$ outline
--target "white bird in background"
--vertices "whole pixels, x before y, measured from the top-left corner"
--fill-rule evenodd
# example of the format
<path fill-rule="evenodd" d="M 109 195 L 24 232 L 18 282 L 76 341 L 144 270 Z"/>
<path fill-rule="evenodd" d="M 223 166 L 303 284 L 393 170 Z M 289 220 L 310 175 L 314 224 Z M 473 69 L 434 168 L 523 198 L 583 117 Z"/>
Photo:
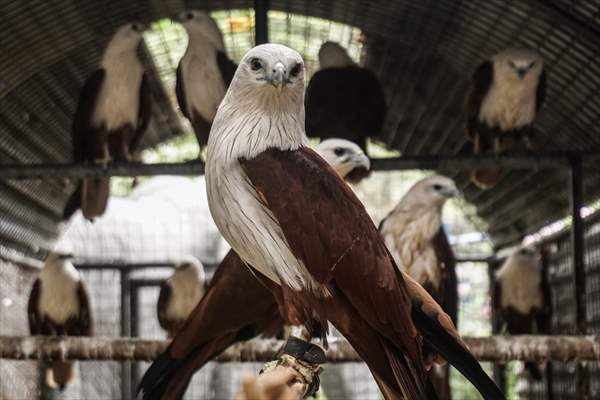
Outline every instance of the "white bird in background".
<path fill-rule="evenodd" d="M 458 196 L 459 192 L 453 180 L 441 175 L 434 175 L 423 179 L 414 184 L 390 213 L 381 221 L 379 230 L 398 267 L 422 285 L 457 325 L 458 296 L 457 279 L 455 268 L 455 258 L 442 226 L 442 209 L 448 199 Z M 448 400 L 451 396 L 449 384 L 448 366 L 435 366 L 430 375 L 439 398 Z"/>
<path fill-rule="evenodd" d="M 160 291 L 157 306 L 157 314 L 159 323 L 162 328 L 167 331 L 169 338 L 173 338 L 186 321 L 188 317 L 200 300 L 205 292 L 206 282 L 204 268 L 201 262 L 193 257 L 189 257 L 178 264 L 171 277 L 162 284 Z"/>
<path fill-rule="evenodd" d="M 533 125 L 545 98 L 546 86 L 546 75 L 543 58 L 536 52 L 530 49 L 512 48 L 503 51 L 478 66 L 469 83 L 465 105 L 465 117 L 466 133 L 472 144 L 474 154 L 490 154 L 499 155 L 506 152 L 522 140 L 528 149 L 532 150 Z M 501 178 L 503 171 L 498 169 L 472 171 L 471 180 L 482 189 L 494 187 Z"/>
<path fill-rule="evenodd" d="M 132 23 L 120 27 L 109 42 L 101 60 L 100 65 L 86 81 L 81 91 L 73 123 L 72 132 L 74 163 L 105 164 L 114 159 L 121 161 L 128 161 L 132 159 L 131 153 L 136 149 L 149 123 L 151 115 L 151 96 L 148 80 L 142 64 L 137 55 L 137 50 L 142 38 L 144 26 L 138 23 Z M 104 213 L 108 202 L 110 177 L 90 177 L 84 179 L 67 202 L 62 215 L 66 220 L 80 207 L 84 217 L 92 221 Z"/>
<path fill-rule="evenodd" d="M 444 259 L 438 259 L 435 246 L 434 239 L 441 228 L 443 206 L 448 199 L 458 196 L 459 192 L 453 180 L 441 175 L 434 175 L 423 179 L 414 184 L 390 213 L 382 220 L 379 230 L 384 239 L 387 246 L 400 269 L 408 274 L 432 294 L 439 303 L 439 291 L 443 288 L 442 281 L 444 273 Z"/>
<path fill-rule="evenodd" d="M 540 332 L 545 316 L 545 307 L 544 294 L 542 290 L 542 279 L 541 258 L 539 253 L 534 247 L 520 247 L 512 253 L 495 273 L 496 279 L 494 290 L 494 308 L 500 311 L 500 315 L 507 333 L 515 335 L 524 334 L 535 334 Z M 541 379 L 541 373 L 538 366 L 532 362 L 526 362 L 525 367 L 534 379 Z"/>
<path fill-rule="evenodd" d="M 178 15 L 178 19 L 187 31 L 189 40 L 187 49 L 177 68 L 176 95 L 181 111 L 191 122 L 199 144 L 201 148 L 207 143 L 210 129 L 218 107 L 223 98 L 237 67 L 226 55 L 222 34 L 216 22 L 206 12 L 195 10 L 187 10 Z"/>
<path fill-rule="evenodd" d="M 357 182 L 369 173 L 370 167 L 370 159 L 358 145 L 348 140 L 336 138 L 331 138 L 321 142 L 315 147 L 315 151 L 322 157 L 346 180 L 350 182 Z"/>
<path fill-rule="evenodd" d="M 79 273 L 70 261 L 70 256 L 50 253 L 45 260 L 43 268 L 34 283 L 30 295 L 28 305 L 28 316 L 30 332 L 32 335 L 61 336 L 94 336 L 94 327 L 88 290 Z M 57 360 L 52 362 L 46 373 L 46 381 L 49 387 L 59 387 L 62 391 L 72 379 L 72 362 Z"/>

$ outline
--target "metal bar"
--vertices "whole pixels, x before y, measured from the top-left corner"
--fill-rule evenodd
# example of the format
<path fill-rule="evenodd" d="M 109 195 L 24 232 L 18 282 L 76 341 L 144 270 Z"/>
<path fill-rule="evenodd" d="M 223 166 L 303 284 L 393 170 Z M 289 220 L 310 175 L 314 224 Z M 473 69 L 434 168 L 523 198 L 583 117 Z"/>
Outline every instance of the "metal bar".
<path fill-rule="evenodd" d="M 52 360 L 58 359 L 112 361 L 153 361 L 169 344 L 169 340 L 144 340 L 135 338 L 31 336 L 0 336 L 0 359 L 25 360 L 35 360 L 39 359 Z M 482 361 L 508 362 L 513 360 L 530 361 L 541 363 L 553 360 L 564 363 L 576 361 L 600 361 L 600 336 L 564 335 L 522 335 L 516 336 L 498 335 L 489 337 L 467 337 L 463 339 L 475 357 Z M 272 339 L 255 339 L 232 346 L 216 358 L 216 362 L 250 362 L 271 360 L 284 342 Z M 334 363 L 350 361 L 360 361 L 360 359 L 346 340 L 333 338 L 329 342 L 327 353 L 330 362 Z"/>
<path fill-rule="evenodd" d="M 139 337 L 139 327 L 138 304 L 139 296 L 138 287 L 129 281 L 131 293 L 130 291 L 130 327 L 131 337 Z M 136 394 L 135 392 L 139 381 L 138 366 L 136 362 L 132 362 L 130 368 L 130 398 L 135 400 Z"/>
<path fill-rule="evenodd" d="M 495 271 L 499 265 L 499 260 L 491 257 L 488 261 L 488 281 L 490 282 L 489 291 L 491 302 L 491 324 L 492 334 L 498 334 L 501 329 L 501 320 L 499 315 L 499 311 L 496 307 L 497 301 L 497 294 L 493 282 L 495 282 Z M 494 363 L 493 368 L 493 378 L 496 383 L 505 393 L 506 389 L 506 367 L 504 364 Z"/>
<path fill-rule="evenodd" d="M 52 164 L 30 164 L 28 165 L 18 164 L 0 166 L 0 180 L 16 180 L 54 177 L 55 178 L 62 178 L 66 177 L 75 178 L 81 178 L 93 176 L 142 176 L 165 175 L 202 175 L 204 172 L 204 164 L 200 161 L 189 161 L 191 162 L 173 163 L 155 163 L 151 164 L 137 163 L 117 163 L 105 165 Z"/>
<path fill-rule="evenodd" d="M 51 164 L 16 164 L 0 165 L 0 180 L 15 180 L 49 178 L 81 178 L 95 176 L 143 176 L 166 175 L 202 175 L 204 171 L 204 164 L 201 160 L 176 163 L 117 163 L 105 165 Z M 545 168 L 549 169 L 570 167 L 569 155 L 561 153 L 523 156 L 457 155 L 412 156 L 378 159 L 371 159 L 372 169 L 381 171 L 423 169 L 443 169 L 466 170 L 477 168 L 503 167 L 517 169 Z M 578 155 L 587 160 L 600 158 L 600 153 L 585 152 Z"/>
<path fill-rule="evenodd" d="M 270 0 L 254 0 L 255 20 L 255 44 L 257 45 L 261 44 L 268 43 L 268 11 L 270 7 Z"/>
<path fill-rule="evenodd" d="M 130 317 L 131 288 L 129 278 L 129 270 L 125 269 L 120 271 L 121 300 L 120 303 L 120 334 L 124 337 L 129 337 L 131 334 L 131 315 Z M 132 389 L 131 380 L 132 376 L 131 372 L 132 366 L 130 361 L 126 361 L 121 366 L 121 398 L 124 400 L 130 400 L 132 397 Z"/>
<path fill-rule="evenodd" d="M 581 214 L 581 210 L 583 206 L 583 170 L 581 157 L 573 156 L 569 158 L 570 164 L 571 214 L 572 218 L 571 235 L 571 243 L 574 283 L 574 292 L 576 307 L 577 333 L 585 334 L 587 330 L 586 315 L 586 291 L 585 280 L 586 282 L 584 259 L 584 226 Z M 590 394 L 590 387 L 589 372 L 587 366 L 578 363 L 576 378 L 576 390 L 578 399 L 588 399 Z"/>

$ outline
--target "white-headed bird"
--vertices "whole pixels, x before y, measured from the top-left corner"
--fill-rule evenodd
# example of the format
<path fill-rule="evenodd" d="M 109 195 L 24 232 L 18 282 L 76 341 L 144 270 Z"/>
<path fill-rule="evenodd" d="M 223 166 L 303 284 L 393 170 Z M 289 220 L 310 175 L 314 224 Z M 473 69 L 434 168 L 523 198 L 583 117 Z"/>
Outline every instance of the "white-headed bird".
<path fill-rule="evenodd" d="M 466 133 L 472 144 L 474 155 L 489 154 L 499 155 L 507 151 L 520 141 L 524 142 L 528 150 L 532 149 L 533 124 L 544 101 L 546 88 L 546 76 L 543 58 L 536 52 L 530 49 L 512 48 L 501 52 L 479 65 L 470 80 L 465 103 L 465 117 Z M 502 176 L 502 169 L 477 170 L 472 172 L 471 179 L 479 188 L 486 189 L 495 186 Z"/>
<path fill-rule="evenodd" d="M 287 324 L 303 326 L 311 333 L 323 328 L 329 320 L 350 342 L 372 371 L 388 398 L 403 396 L 408 399 L 436 398 L 428 379 L 422 342 L 434 341 L 434 348 L 452 363 L 455 349 L 468 355 L 475 365 L 484 395 L 491 399 L 503 398 L 502 394 L 464 347 L 457 343 L 435 319 L 430 317 L 421 306 L 414 307 L 404 279 L 367 212 L 349 187 L 321 157 L 308 147 L 304 127 L 304 62 L 297 52 L 281 45 L 267 44 L 255 47 L 246 53 L 219 108 L 209 137 L 206 176 L 209 206 L 217 227 L 242 260 L 271 282 L 272 291 Z M 415 325 L 429 324 L 427 332 L 421 335 Z"/>
<path fill-rule="evenodd" d="M 459 192 L 453 180 L 441 175 L 434 175 L 423 179 L 414 184 L 390 213 L 382 221 L 379 228 L 381 234 L 398 267 L 422 286 L 451 318 L 456 325 L 458 303 L 457 280 L 454 255 L 441 225 L 443 206 L 448 199 L 458 196 Z M 450 392 L 447 368 L 434 370 L 431 376 L 439 398 L 444 399 L 450 398 Z"/>
<path fill-rule="evenodd" d="M 193 257 L 189 257 L 177 265 L 175 270 L 171 277 L 162 284 L 160 291 L 157 306 L 157 315 L 160 326 L 168 333 L 168 337 L 172 338 L 181 328 L 202 297 L 205 291 L 205 275 L 203 266 L 201 262 Z"/>
<path fill-rule="evenodd" d="M 542 281 L 541 258 L 539 253 L 535 248 L 525 246 L 519 248 L 510 255 L 496 272 L 496 279 L 494 290 L 495 308 L 498 310 L 506 332 L 514 335 L 539 333 L 543 323 L 545 304 L 542 288 Z M 541 379 L 541 374 L 537 365 L 532 362 L 526 362 L 525 367 L 534 379 Z"/>
<path fill-rule="evenodd" d="M 73 153 L 75 163 L 105 164 L 113 160 L 128 161 L 132 160 L 132 155 L 148 125 L 151 115 L 151 95 L 148 80 L 144 72 L 144 67 L 137 55 L 137 49 L 142 39 L 143 25 L 138 23 L 122 25 L 110 40 L 102 57 L 99 68 L 88 78 L 81 91 L 72 127 Z M 64 218 L 68 218 L 80 207 L 84 216 L 90 221 L 103 214 L 108 202 L 110 177 L 90 177 L 84 179 L 67 203 L 63 212 Z"/>
<path fill-rule="evenodd" d="M 213 120 L 219 105 L 223 98 L 237 67 L 226 55 L 222 34 L 216 22 L 205 12 L 197 10 L 189 10 L 181 13 L 178 17 L 179 22 L 183 25 L 188 34 L 188 45 L 185 53 L 180 61 L 177 69 L 176 94 L 180 109 L 186 118 L 190 120 L 200 146 L 206 145 Z"/>
<path fill-rule="evenodd" d="M 306 133 L 311 137 L 318 137 L 322 139 L 333 138 L 342 138 L 352 141 L 357 144 L 365 151 L 367 138 L 380 136 L 385 119 L 387 108 L 385 96 L 380 82 L 373 72 L 354 63 L 344 48 L 333 42 L 324 42 L 319 51 L 320 70 L 315 73 L 309 82 L 306 92 Z"/>
<path fill-rule="evenodd" d="M 94 327 L 88 290 L 79 273 L 70 261 L 70 256 L 50 253 L 45 260 L 43 268 L 34 283 L 30 295 L 28 305 L 28 316 L 30 332 L 33 335 L 60 336 L 94 336 Z M 51 387 L 59 387 L 62 391 L 72 378 L 72 362 L 57 360 L 51 362 L 51 364 L 46 374 L 47 384 Z"/>

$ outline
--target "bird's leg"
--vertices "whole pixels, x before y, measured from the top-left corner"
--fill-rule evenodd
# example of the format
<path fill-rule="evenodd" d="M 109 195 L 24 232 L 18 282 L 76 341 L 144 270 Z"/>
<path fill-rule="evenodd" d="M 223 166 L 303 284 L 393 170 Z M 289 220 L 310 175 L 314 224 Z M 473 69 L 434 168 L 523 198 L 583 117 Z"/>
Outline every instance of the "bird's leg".
<path fill-rule="evenodd" d="M 122 142 L 121 144 L 121 148 L 122 154 L 124 159 L 129 162 L 133 161 L 133 157 L 129 150 L 129 148 L 126 143 Z"/>
<path fill-rule="evenodd" d="M 477 133 L 476 133 L 474 138 L 473 151 L 475 155 L 476 155 L 480 154 L 481 148 L 480 149 L 481 144 L 480 143 L 480 135 Z"/>
<path fill-rule="evenodd" d="M 495 136 L 494 137 L 493 148 L 494 154 L 497 158 L 499 156 L 502 150 L 501 143 L 501 138 L 497 135 Z"/>
<path fill-rule="evenodd" d="M 96 158 L 95 161 L 97 164 L 101 164 L 105 166 L 112 161 L 110 155 L 108 143 L 104 143 L 102 147 L 102 157 L 100 158 Z"/>

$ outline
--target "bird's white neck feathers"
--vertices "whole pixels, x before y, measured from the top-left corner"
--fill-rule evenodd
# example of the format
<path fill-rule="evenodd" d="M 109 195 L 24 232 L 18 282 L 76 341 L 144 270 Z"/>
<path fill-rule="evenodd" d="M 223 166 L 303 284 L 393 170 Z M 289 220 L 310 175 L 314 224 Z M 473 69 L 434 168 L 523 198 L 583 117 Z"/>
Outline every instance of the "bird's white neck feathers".
<path fill-rule="evenodd" d="M 541 267 L 538 261 L 529 257 L 525 258 L 516 254 L 512 254 L 505 262 L 502 266 L 496 273 L 496 278 L 500 282 L 502 289 L 500 302 L 503 308 L 510 306 L 524 314 L 528 314 L 534 307 L 541 309 L 542 305 L 541 284 Z"/>
<path fill-rule="evenodd" d="M 276 148 L 282 150 L 295 150 L 303 146 L 308 146 L 304 124 L 305 117 L 304 102 L 304 92 L 285 88 L 280 93 L 274 87 L 266 87 L 259 90 L 252 86 L 247 85 L 236 73 L 227 92 L 217 111 L 209 137 L 209 147 L 208 160 L 212 159 L 218 162 L 231 162 L 241 158 L 251 159 L 270 148 Z"/>

